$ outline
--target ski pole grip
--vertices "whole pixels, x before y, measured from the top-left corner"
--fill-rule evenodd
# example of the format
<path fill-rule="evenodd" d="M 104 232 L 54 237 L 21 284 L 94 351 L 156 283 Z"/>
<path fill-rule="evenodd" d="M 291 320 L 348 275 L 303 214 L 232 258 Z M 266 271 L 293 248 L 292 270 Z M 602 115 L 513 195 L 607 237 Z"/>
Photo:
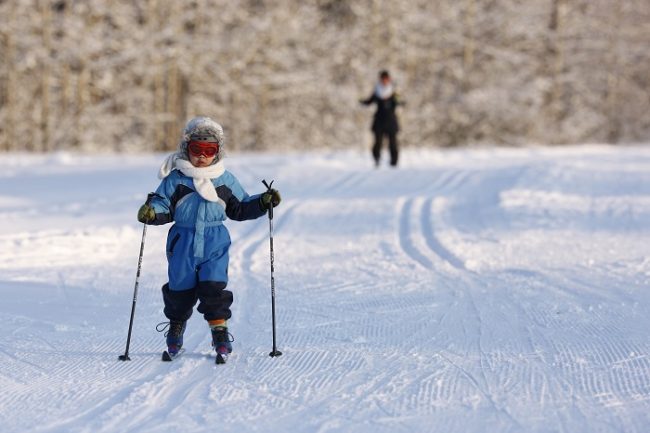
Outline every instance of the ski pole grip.
<path fill-rule="evenodd" d="M 265 186 L 267 188 L 267 192 L 269 192 L 271 189 L 272 185 L 274 181 L 273 180 L 269 183 L 266 182 L 266 180 L 262 180 L 262 182 Z M 269 219 L 273 220 L 273 205 L 271 202 L 268 210 Z"/>

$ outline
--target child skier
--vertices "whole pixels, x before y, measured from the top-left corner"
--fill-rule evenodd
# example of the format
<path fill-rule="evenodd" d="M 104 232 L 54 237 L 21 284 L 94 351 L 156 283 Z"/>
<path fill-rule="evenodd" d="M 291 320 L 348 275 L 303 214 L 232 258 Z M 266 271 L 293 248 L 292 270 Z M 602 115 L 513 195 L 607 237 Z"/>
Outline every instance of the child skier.
<path fill-rule="evenodd" d="M 162 181 L 151 200 L 140 207 L 137 220 L 146 224 L 157 225 L 175 222 L 169 231 L 166 246 L 168 265 L 168 281 L 162 288 L 165 315 L 169 320 L 169 328 L 166 336 L 167 352 L 172 357 L 177 355 L 183 344 L 183 334 L 195 304 L 199 302 L 197 311 L 202 313 L 211 331 L 213 345 L 217 354 L 217 363 L 224 363 L 232 349 L 231 340 L 226 321 L 231 317 L 232 292 L 227 290 L 230 237 L 227 229 L 222 223 L 227 217 L 238 221 L 256 219 L 265 214 L 270 206 L 276 207 L 281 201 L 279 191 L 271 189 L 259 195 L 249 196 L 234 176 L 224 168 L 224 134 L 221 126 L 208 117 L 197 117 L 190 120 L 184 128 L 177 152 L 169 155 L 161 167 L 158 176 Z"/>

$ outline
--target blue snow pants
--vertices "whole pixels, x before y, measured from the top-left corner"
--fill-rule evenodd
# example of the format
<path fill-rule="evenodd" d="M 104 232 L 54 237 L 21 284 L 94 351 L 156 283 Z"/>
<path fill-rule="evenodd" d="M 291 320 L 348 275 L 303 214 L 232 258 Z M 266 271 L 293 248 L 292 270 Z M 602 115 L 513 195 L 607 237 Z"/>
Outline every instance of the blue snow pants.
<path fill-rule="evenodd" d="M 233 301 L 233 295 L 231 291 L 225 290 L 228 280 L 229 249 L 231 242 L 227 228 L 221 224 L 205 227 L 203 236 L 204 244 L 204 253 L 202 257 L 195 257 L 194 251 L 195 227 L 184 227 L 174 224 L 171 228 L 168 235 L 166 249 L 168 264 L 168 274 L 169 282 L 163 286 L 164 314 L 171 320 L 186 321 L 192 314 L 194 305 L 199 301 L 198 312 L 203 314 L 206 320 L 227 319 L 231 317 L 230 307 Z"/>

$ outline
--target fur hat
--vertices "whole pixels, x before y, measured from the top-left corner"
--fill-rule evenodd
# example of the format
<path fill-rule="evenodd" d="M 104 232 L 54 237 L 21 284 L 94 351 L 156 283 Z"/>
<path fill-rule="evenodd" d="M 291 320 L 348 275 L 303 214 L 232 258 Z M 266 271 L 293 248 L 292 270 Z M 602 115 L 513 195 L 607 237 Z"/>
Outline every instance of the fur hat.
<path fill-rule="evenodd" d="M 210 118 L 203 116 L 199 116 L 188 121 L 183 131 L 178 151 L 185 158 L 189 160 L 188 145 L 191 140 L 214 142 L 219 144 L 219 149 L 214 162 L 215 163 L 221 160 L 225 155 L 224 150 L 225 138 L 222 126 Z"/>

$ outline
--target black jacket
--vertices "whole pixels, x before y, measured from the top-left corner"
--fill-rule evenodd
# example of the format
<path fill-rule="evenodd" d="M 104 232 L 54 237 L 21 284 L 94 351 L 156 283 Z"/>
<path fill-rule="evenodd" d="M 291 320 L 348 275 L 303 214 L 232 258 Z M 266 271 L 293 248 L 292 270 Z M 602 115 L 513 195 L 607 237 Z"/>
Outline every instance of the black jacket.
<path fill-rule="evenodd" d="M 394 134 L 399 131 L 399 126 L 397 116 L 395 111 L 397 106 L 400 104 L 395 93 L 388 98 L 384 99 L 379 98 L 373 91 L 373 94 L 367 99 L 359 101 L 365 105 L 369 105 L 375 103 L 377 104 L 377 109 L 374 116 L 371 130 L 376 133 L 383 133 Z"/>

